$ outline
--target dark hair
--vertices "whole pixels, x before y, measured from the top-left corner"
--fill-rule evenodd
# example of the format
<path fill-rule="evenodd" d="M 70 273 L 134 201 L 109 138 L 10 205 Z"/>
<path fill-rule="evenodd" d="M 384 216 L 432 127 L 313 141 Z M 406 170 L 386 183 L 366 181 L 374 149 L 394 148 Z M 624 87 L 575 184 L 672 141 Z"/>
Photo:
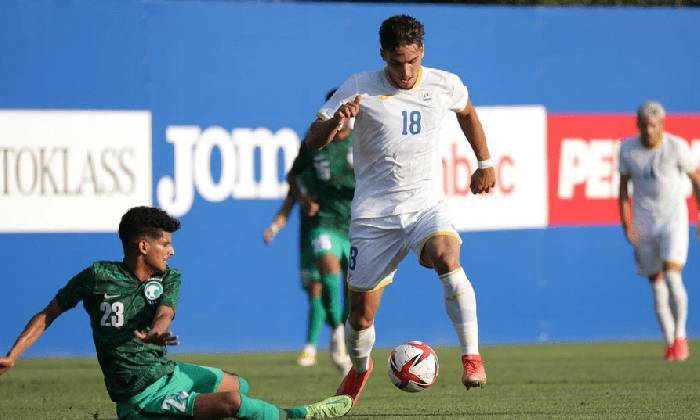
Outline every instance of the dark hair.
<path fill-rule="evenodd" d="M 326 93 L 325 100 L 328 101 L 334 94 L 337 90 L 337 88 L 332 88 Z"/>
<path fill-rule="evenodd" d="M 143 206 L 130 208 L 122 217 L 119 226 L 119 237 L 126 252 L 130 244 L 140 237 L 145 235 L 151 238 L 161 238 L 163 230 L 170 233 L 177 231 L 180 227 L 180 222 L 161 209 Z"/>
<path fill-rule="evenodd" d="M 392 51 L 401 46 L 407 46 L 415 44 L 419 47 L 423 47 L 424 26 L 416 19 L 407 15 L 395 15 L 383 21 L 379 30 L 381 50 L 386 51 Z"/>

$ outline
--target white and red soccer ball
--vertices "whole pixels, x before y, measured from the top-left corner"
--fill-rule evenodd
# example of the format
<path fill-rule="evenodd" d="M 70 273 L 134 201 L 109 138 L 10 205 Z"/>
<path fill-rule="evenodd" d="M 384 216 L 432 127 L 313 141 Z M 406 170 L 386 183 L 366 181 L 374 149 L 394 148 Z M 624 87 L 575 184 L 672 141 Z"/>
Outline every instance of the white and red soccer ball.
<path fill-rule="evenodd" d="M 437 379 L 439 367 L 437 356 L 431 347 L 426 344 L 419 341 L 411 341 L 398 346 L 391 351 L 388 361 L 388 375 L 394 385 L 402 391 L 411 392 L 418 392 L 428 388 L 434 384 Z"/>

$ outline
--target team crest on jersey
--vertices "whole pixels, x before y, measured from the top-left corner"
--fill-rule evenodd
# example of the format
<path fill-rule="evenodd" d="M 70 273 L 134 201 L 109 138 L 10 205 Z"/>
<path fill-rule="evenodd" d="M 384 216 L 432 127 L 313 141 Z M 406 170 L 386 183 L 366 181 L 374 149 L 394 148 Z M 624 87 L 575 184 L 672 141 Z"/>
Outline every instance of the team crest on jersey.
<path fill-rule="evenodd" d="M 163 292 L 163 287 L 161 281 L 158 279 L 151 279 L 147 281 L 144 287 L 144 294 L 149 303 L 152 304 L 160 298 Z"/>
<path fill-rule="evenodd" d="M 425 102 L 429 101 L 432 99 L 430 91 L 426 90 L 423 90 L 422 95 Z"/>

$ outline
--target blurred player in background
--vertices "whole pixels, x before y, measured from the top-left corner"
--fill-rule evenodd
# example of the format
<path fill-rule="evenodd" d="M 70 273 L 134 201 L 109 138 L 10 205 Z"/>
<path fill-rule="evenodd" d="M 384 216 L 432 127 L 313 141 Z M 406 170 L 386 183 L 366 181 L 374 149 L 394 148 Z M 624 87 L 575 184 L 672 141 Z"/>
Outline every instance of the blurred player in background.
<path fill-rule="evenodd" d="M 56 318 L 82 301 L 90 320 L 96 352 L 110 398 L 115 402 L 118 418 L 124 419 L 193 417 L 199 419 L 234 417 L 245 419 L 326 418 L 342 416 L 351 408 L 351 400 L 347 397 L 343 400 L 333 397 L 311 405 L 285 409 L 248 396 L 249 383 L 238 375 L 214 368 L 172 361 L 166 357 L 166 345 L 177 344 L 177 338 L 169 331 L 178 301 L 180 284 L 180 272 L 167 266 L 167 261 L 174 253 L 171 234 L 179 229 L 181 223 L 160 209 L 136 206 L 124 214 L 119 225 L 119 235 L 124 249 L 124 259 L 120 262 L 97 262 L 75 276 L 61 289 L 46 307 L 31 319 L 7 355 L 0 359 L 0 374 L 6 373 L 23 353 L 39 338 Z"/>
<path fill-rule="evenodd" d="M 351 204 L 354 193 L 355 183 L 352 162 L 352 140 L 350 128 L 344 128 L 336 133 L 331 143 L 321 150 L 317 151 L 310 150 L 303 142 L 287 178 L 292 194 L 301 203 L 302 211 L 308 213 L 317 210 L 311 233 L 311 238 L 322 291 L 322 301 L 328 323 L 332 329 L 331 338 L 331 357 L 333 362 L 344 375 L 352 365 L 345 349 L 344 326 L 345 317 L 341 308 L 341 297 L 344 293 L 345 277 L 350 249 L 348 234 Z M 298 178 L 309 170 L 313 174 L 318 199 L 299 188 Z M 326 96 L 326 101 L 334 94 L 334 88 Z M 307 346 L 307 351 L 315 353 L 315 347 Z"/>
<path fill-rule="evenodd" d="M 681 274 L 687 256 L 689 235 L 688 212 L 685 196 L 684 177 L 690 178 L 696 202 L 700 201 L 700 180 L 687 143 L 681 139 L 664 132 L 665 109 L 658 102 L 647 101 L 637 110 L 637 125 L 640 135 L 621 143 L 619 158 L 620 183 L 619 188 L 619 209 L 622 224 L 626 238 L 634 247 L 635 260 L 639 274 L 648 277 L 653 291 L 656 314 L 666 342 L 665 359 L 669 361 L 682 361 L 690 357 L 686 333 L 688 298 Z M 632 181 L 634 206 L 631 206 L 628 185 Z"/>
<path fill-rule="evenodd" d="M 441 163 L 438 138 L 443 120 L 450 111 L 454 113 L 478 160 L 478 168 L 471 177 L 471 193 L 487 193 L 495 184 L 495 175 L 483 130 L 466 88 L 457 75 L 422 66 L 424 29 L 422 24 L 411 16 L 401 15 L 384 20 L 380 28 L 381 55 L 386 64 L 385 69 L 353 74 L 320 110 L 305 139 L 306 144 L 314 150 L 328 145 L 351 118 L 355 118 L 353 133 L 354 166 L 357 184 L 353 201 L 350 231 L 351 249 L 349 267 L 350 313 L 346 327 L 346 340 L 353 367 L 339 387 L 338 394 L 351 395 L 355 403 L 374 366 L 370 356 L 375 340 L 374 317 L 379 307 L 384 287 L 392 281 L 400 261 L 412 250 L 424 266 L 435 270 L 444 289 L 446 310 L 457 334 L 462 349 L 463 383 L 467 388 L 481 386 L 486 383 L 486 375 L 478 348 L 478 329 L 475 293 L 460 263 L 461 240 L 449 219 L 438 180 Z"/>
<path fill-rule="evenodd" d="M 309 307 L 307 318 L 306 343 L 297 359 L 297 364 L 304 367 L 314 366 L 317 361 L 317 345 L 321 330 L 327 319 L 326 313 L 322 301 L 322 291 L 321 278 L 316 267 L 316 262 L 312 246 L 311 229 L 319 208 L 316 199 L 314 177 L 310 169 L 297 176 L 297 188 L 310 198 L 306 208 L 300 208 L 299 217 L 299 253 L 300 275 L 302 287 L 306 292 L 308 297 Z M 275 216 L 269 227 L 264 230 L 263 238 L 269 245 L 277 234 L 286 224 L 290 213 L 296 201 L 290 188 L 282 206 Z"/>

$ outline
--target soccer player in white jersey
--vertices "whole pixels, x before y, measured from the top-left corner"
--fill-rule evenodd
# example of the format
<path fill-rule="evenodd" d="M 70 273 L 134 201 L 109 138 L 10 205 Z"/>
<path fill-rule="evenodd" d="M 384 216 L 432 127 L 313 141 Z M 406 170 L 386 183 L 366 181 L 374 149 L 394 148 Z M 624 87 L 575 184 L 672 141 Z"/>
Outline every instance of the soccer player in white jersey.
<path fill-rule="evenodd" d="M 338 394 L 348 394 L 356 402 L 373 368 L 370 355 L 375 339 L 374 319 L 385 287 L 391 282 L 400 262 L 411 249 L 423 265 L 436 271 L 444 289 L 447 313 L 455 328 L 462 349 L 463 383 L 467 388 L 483 386 L 487 381 L 478 346 L 478 331 L 475 292 L 460 264 L 461 240 L 448 217 L 437 178 L 440 173 L 439 133 L 443 121 L 450 112 L 454 113 L 478 160 L 479 167 L 471 177 L 471 193 L 487 193 L 496 184 L 484 133 L 465 86 L 457 75 L 420 65 L 424 54 L 422 24 L 411 16 L 401 15 L 386 19 L 380 26 L 381 55 L 386 65 L 383 69 L 353 74 L 322 107 L 304 140 L 312 148 L 320 148 L 331 142 L 335 134 L 354 118 L 353 155 L 356 183 L 349 233 L 351 244 L 349 267 L 350 313 L 346 326 L 346 342 L 353 366 L 339 387 Z"/>
<path fill-rule="evenodd" d="M 665 359 L 669 361 L 682 361 L 690 357 L 686 335 L 687 304 L 688 300 L 681 274 L 688 252 L 688 211 L 685 199 L 684 177 L 690 177 L 696 202 L 700 201 L 700 180 L 687 143 L 683 140 L 664 132 L 663 127 L 665 111 L 659 102 L 648 101 L 637 110 L 637 124 L 640 135 L 623 142 L 620 148 L 619 163 L 620 180 L 619 193 L 619 207 L 622 224 L 627 239 L 633 246 L 638 273 L 648 277 L 653 291 L 656 314 L 666 341 Z M 633 206 L 631 206 L 628 185 L 631 180 L 633 188 Z"/>

